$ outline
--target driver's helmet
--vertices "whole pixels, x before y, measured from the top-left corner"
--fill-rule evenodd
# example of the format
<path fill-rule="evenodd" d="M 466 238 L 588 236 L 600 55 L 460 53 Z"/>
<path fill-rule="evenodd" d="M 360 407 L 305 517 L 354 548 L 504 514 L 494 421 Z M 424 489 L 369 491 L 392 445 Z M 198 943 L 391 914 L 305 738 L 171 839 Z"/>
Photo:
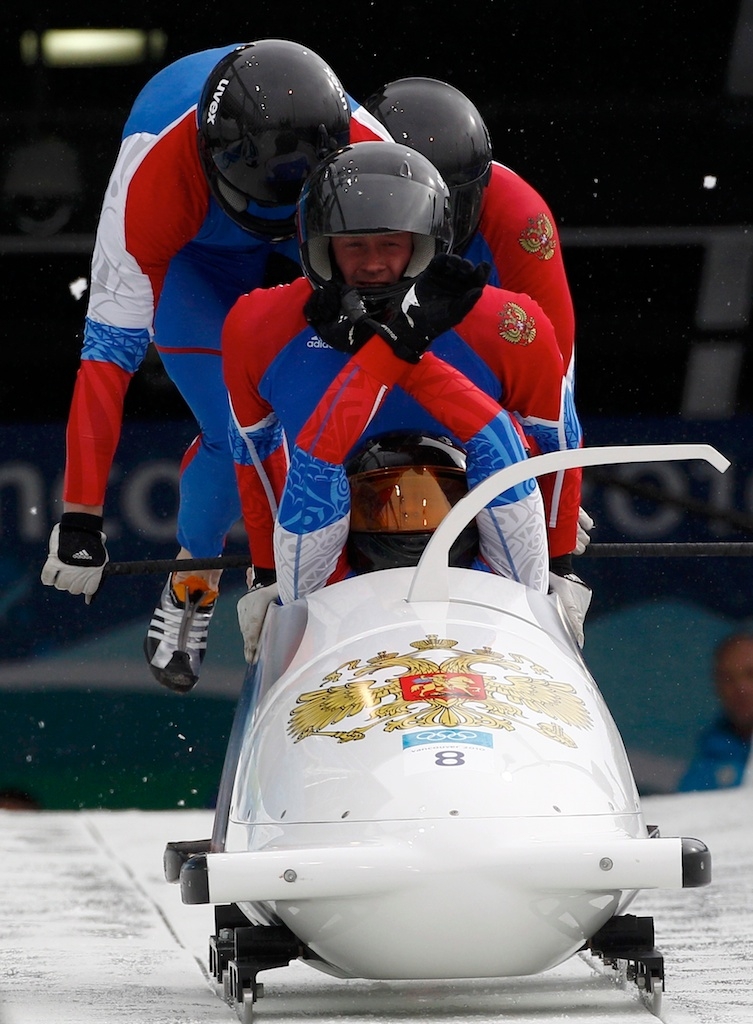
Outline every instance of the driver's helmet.
<path fill-rule="evenodd" d="M 465 453 L 448 437 L 419 432 L 398 431 L 373 437 L 346 462 L 351 494 L 351 516 L 348 552 L 351 568 L 360 573 L 381 569 L 416 565 L 433 532 L 452 507 L 467 493 Z M 478 550 L 478 534 L 474 523 L 464 529 L 453 545 L 450 561 L 453 566 L 470 566 Z"/>

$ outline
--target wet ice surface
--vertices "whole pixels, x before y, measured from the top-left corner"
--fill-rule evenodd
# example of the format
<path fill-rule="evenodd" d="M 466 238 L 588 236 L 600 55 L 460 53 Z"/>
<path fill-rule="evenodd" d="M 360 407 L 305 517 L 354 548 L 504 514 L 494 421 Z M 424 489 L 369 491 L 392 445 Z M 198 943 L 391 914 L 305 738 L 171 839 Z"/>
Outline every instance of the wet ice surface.
<path fill-rule="evenodd" d="M 688 1016 L 662 1014 L 669 1022 L 697 1020 L 712 1024 L 745 1024 L 753 1019 L 753 786 L 719 793 L 656 797 L 643 801 L 644 812 L 661 827 L 662 834 L 693 836 L 706 842 L 712 852 L 712 884 L 705 888 L 640 893 L 629 912 L 654 916 L 657 946 L 664 952 L 667 977 L 665 1004 L 680 1005 Z"/>
<path fill-rule="evenodd" d="M 161 857 L 166 841 L 204 838 L 212 832 L 210 811 L 58 813 L 0 812 L 3 858 L 0 879 L 0 1024 L 217 1024 L 238 1021 L 235 1012 L 218 998 L 206 972 L 206 951 L 213 920 L 211 908 L 183 906 L 177 888 L 164 882 Z M 688 835 L 704 840 L 712 850 L 715 880 L 708 889 L 642 892 L 628 912 L 654 916 L 657 946 L 664 952 L 668 984 L 660 1017 L 669 1024 L 746 1024 L 753 1021 L 753 856 L 752 789 L 723 793 L 649 798 L 643 802 L 647 820 L 660 826 L 663 835 Z M 299 963 L 262 974 L 267 994 L 254 1008 L 257 1024 L 314 1021 L 458 1023 L 592 1024 L 596 1021 L 649 1023 L 653 1019 L 632 985 L 624 989 L 577 957 L 538 977 L 486 981 L 410 982 L 338 981 Z"/>

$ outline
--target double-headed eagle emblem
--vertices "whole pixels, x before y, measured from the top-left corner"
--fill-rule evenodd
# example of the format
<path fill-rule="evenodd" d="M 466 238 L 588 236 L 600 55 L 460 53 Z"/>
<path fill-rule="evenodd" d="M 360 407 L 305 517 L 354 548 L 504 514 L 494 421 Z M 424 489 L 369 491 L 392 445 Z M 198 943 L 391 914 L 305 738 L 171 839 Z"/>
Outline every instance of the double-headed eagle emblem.
<path fill-rule="evenodd" d="M 539 260 L 548 261 L 554 256 L 557 244 L 553 225 L 550 219 L 545 213 L 541 212 L 538 216 L 529 218 L 527 227 L 522 231 L 518 239 L 519 244 L 526 252 L 536 256 Z"/>
<path fill-rule="evenodd" d="M 413 651 L 403 654 L 382 651 L 362 663 L 361 659 L 345 662 L 324 677 L 321 688 L 300 694 L 290 716 L 288 730 L 296 743 L 313 735 L 333 737 L 340 742 L 363 739 L 369 730 L 380 724 L 386 732 L 430 727 L 441 728 L 472 727 L 511 731 L 523 726 L 571 748 L 577 745 L 563 727 L 590 729 L 593 719 L 570 683 L 554 680 L 545 667 L 518 653 L 500 654 L 487 647 L 466 651 L 457 649 L 458 641 L 430 634 L 424 639 L 410 642 Z M 341 722 L 360 715 L 362 722 L 347 731 L 331 728 Z M 500 675 L 486 674 L 481 667 L 495 666 Z M 345 673 L 351 674 L 347 682 L 339 683 Z M 378 677 L 395 669 L 396 673 Z"/>

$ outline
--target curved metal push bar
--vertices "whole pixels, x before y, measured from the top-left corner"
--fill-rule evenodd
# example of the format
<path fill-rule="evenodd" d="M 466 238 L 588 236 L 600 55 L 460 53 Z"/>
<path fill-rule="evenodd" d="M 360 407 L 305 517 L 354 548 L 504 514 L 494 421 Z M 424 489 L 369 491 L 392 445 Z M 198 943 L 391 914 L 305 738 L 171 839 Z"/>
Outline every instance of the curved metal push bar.
<path fill-rule="evenodd" d="M 418 563 L 409 588 L 407 600 L 413 602 L 449 600 L 449 551 L 456 537 L 485 506 L 498 495 L 530 478 L 579 467 L 633 463 L 697 460 L 707 461 L 720 472 L 725 472 L 731 462 L 710 444 L 666 444 L 583 448 L 538 455 L 500 470 L 479 483 L 453 507 L 433 534 Z"/>

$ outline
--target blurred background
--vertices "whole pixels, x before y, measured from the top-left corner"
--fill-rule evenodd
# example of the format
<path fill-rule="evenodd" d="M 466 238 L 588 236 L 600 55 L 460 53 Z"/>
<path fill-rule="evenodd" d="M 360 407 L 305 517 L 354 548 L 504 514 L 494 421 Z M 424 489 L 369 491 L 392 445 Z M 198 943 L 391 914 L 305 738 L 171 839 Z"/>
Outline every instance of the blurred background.
<path fill-rule="evenodd" d="M 58 11 L 7 0 L 0 15 L 0 260 L 4 302 L 0 426 L 0 785 L 23 789 L 48 808 L 209 806 L 213 798 L 244 664 L 233 599 L 242 592 L 242 572 L 227 572 L 200 686 L 187 698 L 157 692 L 140 649 L 162 578 L 110 578 L 91 607 L 38 583 L 49 531 L 58 517 L 65 423 L 80 351 L 90 259 L 99 208 L 129 108 L 139 89 L 157 69 L 191 51 L 273 35 L 310 44 L 334 67 L 351 96 L 363 99 L 390 78 L 421 74 L 447 80 L 471 96 L 489 124 L 496 157 L 523 175 L 546 198 L 558 222 L 576 310 L 576 397 L 588 445 L 686 441 L 714 443 L 733 463 L 725 476 L 696 463 L 587 472 L 583 504 L 596 521 L 593 542 L 753 540 L 753 368 L 750 350 L 753 291 L 753 0 L 561 3 L 554 0 L 479 0 L 475 4 L 377 1 L 347 9 L 301 0 L 291 6 L 257 1 L 245 21 L 231 8 L 192 2 L 164 5 L 133 0 L 122 15 L 85 0 Z M 709 676 L 711 649 L 722 636 L 753 621 L 750 561 L 744 558 L 599 558 L 586 555 L 577 569 L 595 588 L 584 653 L 625 739 L 642 793 L 672 791 L 689 756 L 696 733 L 716 710 Z M 128 392 L 125 426 L 108 499 L 106 528 L 112 560 L 173 557 L 178 462 L 196 430 L 152 350 Z M 62 62 L 47 51 L 50 29 L 132 29 L 112 63 Z M 244 537 L 238 532 L 229 549 L 243 551 Z"/>

